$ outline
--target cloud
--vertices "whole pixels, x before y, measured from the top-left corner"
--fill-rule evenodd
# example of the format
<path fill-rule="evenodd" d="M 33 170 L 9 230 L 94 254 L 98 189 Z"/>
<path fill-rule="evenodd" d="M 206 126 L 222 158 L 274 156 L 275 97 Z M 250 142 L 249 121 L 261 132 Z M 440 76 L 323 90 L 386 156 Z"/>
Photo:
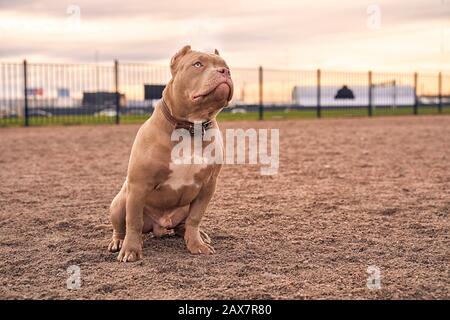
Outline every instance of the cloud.
<path fill-rule="evenodd" d="M 315 1 L 279 0 L 275 3 L 271 0 L 254 0 L 225 2 L 200 0 L 196 1 L 173 0 L 157 1 L 142 0 L 125 2 L 121 0 L 97 1 L 79 0 L 75 1 L 29 0 L 10 1 L 0 0 L 0 32 L 2 36 L 1 58 L 8 58 L 30 56 L 54 60 L 91 61 L 95 51 L 99 51 L 101 59 L 108 60 L 115 58 L 130 60 L 165 61 L 181 46 L 188 43 L 199 49 L 220 48 L 236 65 L 259 64 L 285 67 L 324 66 L 344 67 L 352 61 L 359 61 L 358 67 L 394 66 L 403 57 L 405 61 L 415 61 L 415 55 L 424 61 L 423 66 L 433 65 L 430 61 L 441 62 L 446 56 L 445 52 L 439 55 L 439 50 L 450 35 L 449 16 L 450 4 L 437 0 L 421 0 L 377 1 L 381 14 L 381 28 L 375 31 L 366 28 L 367 8 L 373 1 L 342 0 L 338 2 L 329 0 Z M 72 16 L 66 12 L 68 5 L 73 3 L 80 7 L 81 18 L 78 30 L 67 29 Z"/>

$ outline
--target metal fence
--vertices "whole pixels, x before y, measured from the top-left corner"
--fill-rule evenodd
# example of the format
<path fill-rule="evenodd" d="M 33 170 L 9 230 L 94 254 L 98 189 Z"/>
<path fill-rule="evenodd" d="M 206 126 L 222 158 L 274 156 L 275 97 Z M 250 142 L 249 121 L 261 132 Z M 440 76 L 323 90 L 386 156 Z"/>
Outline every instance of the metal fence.
<path fill-rule="evenodd" d="M 305 71 L 264 69 L 261 67 L 252 69 L 232 69 L 232 75 L 235 86 L 235 94 L 229 108 L 225 109 L 220 116 L 226 119 L 236 118 L 249 119 L 310 117 L 363 116 L 443 113 L 450 113 L 450 75 L 438 74 L 410 73 L 339 72 L 321 70 Z M 23 125 L 115 123 L 138 122 L 148 118 L 165 85 L 170 78 L 169 67 L 135 63 L 89 64 L 32 64 L 25 61 L 21 63 L 0 63 L 0 126 Z"/>

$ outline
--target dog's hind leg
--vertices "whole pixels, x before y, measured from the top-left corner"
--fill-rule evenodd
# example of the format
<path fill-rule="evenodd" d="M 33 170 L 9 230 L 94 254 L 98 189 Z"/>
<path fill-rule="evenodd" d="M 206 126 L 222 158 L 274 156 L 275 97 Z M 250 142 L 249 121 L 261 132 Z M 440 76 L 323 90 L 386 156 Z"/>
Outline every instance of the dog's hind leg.
<path fill-rule="evenodd" d="M 185 232 L 185 222 L 187 217 L 189 213 L 189 205 L 187 205 L 187 206 L 176 209 L 174 213 L 173 221 L 175 226 L 174 230 L 176 235 L 177 235 L 184 238 Z M 200 229 L 200 235 L 203 241 L 208 244 L 211 244 L 211 240 L 207 233 Z"/>
<path fill-rule="evenodd" d="M 110 218 L 113 228 L 113 232 L 112 239 L 108 247 L 109 252 L 117 252 L 121 249 L 125 235 L 126 229 L 125 219 L 126 215 L 126 181 L 125 181 L 120 191 L 115 197 L 112 202 L 110 206 Z"/>
<path fill-rule="evenodd" d="M 185 222 L 184 222 L 180 224 L 175 228 L 175 233 L 176 235 L 184 238 L 185 232 Z M 211 240 L 209 236 L 206 232 L 201 229 L 199 230 L 202 240 L 207 244 L 211 244 Z"/>

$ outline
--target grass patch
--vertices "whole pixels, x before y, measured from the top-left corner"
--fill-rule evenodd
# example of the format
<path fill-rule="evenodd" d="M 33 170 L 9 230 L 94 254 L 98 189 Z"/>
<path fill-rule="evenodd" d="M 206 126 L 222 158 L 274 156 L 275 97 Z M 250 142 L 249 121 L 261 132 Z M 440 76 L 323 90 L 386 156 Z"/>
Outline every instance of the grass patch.
<path fill-rule="evenodd" d="M 30 126 L 65 125 L 84 125 L 115 124 L 115 117 L 84 115 L 67 115 L 55 116 L 48 117 L 30 117 L 29 122 Z M 264 120 L 312 119 L 316 117 L 316 110 L 311 109 L 305 110 L 286 110 L 264 111 Z M 321 113 L 323 118 L 356 117 L 364 117 L 368 116 L 368 108 L 328 109 L 323 108 Z M 259 112 L 254 112 L 240 113 L 222 112 L 217 117 L 219 121 L 250 121 L 259 119 Z M 373 116 L 408 115 L 413 115 L 413 108 L 378 108 L 373 109 Z M 136 124 L 143 123 L 151 115 L 122 115 L 120 118 L 120 124 Z M 0 118 L 0 127 L 15 127 L 24 125 L 24 118 Z M 439 114 L 437 106 L 420 106 L 418 109 L 418 115 Z M 442 108 L 442 114 L 450 114 L 450 105 L 447 105 Z"/>

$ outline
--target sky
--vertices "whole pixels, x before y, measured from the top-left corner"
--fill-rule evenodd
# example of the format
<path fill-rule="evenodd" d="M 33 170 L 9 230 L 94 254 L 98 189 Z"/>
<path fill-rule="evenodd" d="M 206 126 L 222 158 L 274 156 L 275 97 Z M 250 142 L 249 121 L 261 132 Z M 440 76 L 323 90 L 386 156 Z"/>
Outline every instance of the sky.
<path fill-rule="evenodd" d="M 81 0 L 0 0 L 0 61 L 20 61 L 25 58 L 32 62 L 110 62 L 115 59 L 122 61 L 167 64 L 174 53 L 185 44 L 190 44 L 194 49 L 212 52 L 216 47 L 231 67 L 254 67 L 261 65 L 267 68 L 291 69 L 364 70 L 403 72 L 419 71 L 434 72 L 441 71 L 450 72 L 450 0 L 389 0 L 377 1 L 355 0 L 276 0 L 217 1 L 193 0 L 113 0 L 103 1 Z"/>

